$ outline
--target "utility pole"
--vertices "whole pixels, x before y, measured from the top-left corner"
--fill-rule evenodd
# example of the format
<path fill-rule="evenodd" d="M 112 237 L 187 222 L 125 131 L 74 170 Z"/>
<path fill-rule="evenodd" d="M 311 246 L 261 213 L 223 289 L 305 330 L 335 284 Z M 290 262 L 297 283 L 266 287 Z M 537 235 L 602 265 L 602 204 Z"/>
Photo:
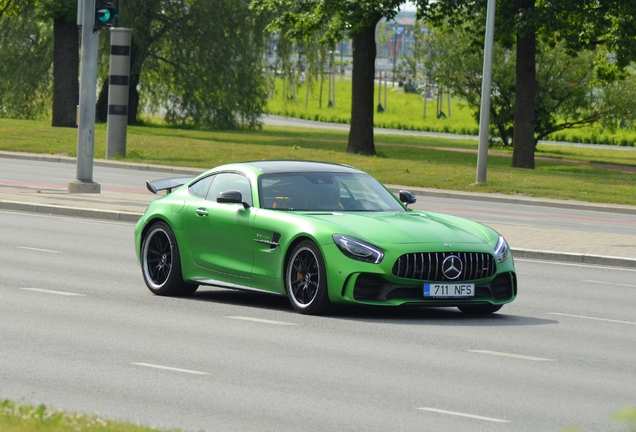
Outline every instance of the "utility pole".
<path fill-rule="evenodd" d="M 486 183 L 487 171 L 488 147 L 490 108 L 490 104 L 492 81 L 492 60 L 494 36 L 495 0 L 488 0 L 487 9 L 484 55 L 482 81 L 479 132 L 478 157 L 477 164 L 476 183 Z"/>
<path fill-rule="evenodd" d="M 96 96 L 97 67 L 98 53 L 98 33 L 94 31 L 95 0 L 78 0 L 78 7 L 81 7 L 81 22 L 82 28 L 81 51 L 80 84 L 79 118 L 77 148 L 77 173 L 76 180 L 68 183 L 68 193 L 100 193 L 100 184 L 93 182 L 93 166 Z"/>

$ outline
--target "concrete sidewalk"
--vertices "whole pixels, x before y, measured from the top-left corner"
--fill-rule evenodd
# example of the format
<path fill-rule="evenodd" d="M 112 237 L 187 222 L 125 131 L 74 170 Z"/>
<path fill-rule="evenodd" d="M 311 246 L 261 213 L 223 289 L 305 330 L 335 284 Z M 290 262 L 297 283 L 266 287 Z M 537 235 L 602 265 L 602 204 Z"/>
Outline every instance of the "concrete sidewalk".
<path fill-rule="evenodd" d="M 489 224 L 495 229 L 505 236 L 511 246 L 516 258 L 551 260 L 579 263 L 628 267 L 636 269 L 636 231 L 617 235 L 562 229 L 552 229 L 503 224 Z M 3 185 L 0 181 L 0 210 L 4 210 L 100 219 L 113 221 L 136 222 L 143 213 L 148 204 L 158 196 L 148 192 L 131 193 L 69 194 L 63 190 L 30 188 L 11 185 Z M 636 206 L 611 206 L 599 204 L 505 196 L 506 195 L 468 193 L 409 187 L 408 189 L 420 196 L 432 196 L 555 207 L 603 211 L 636 216 Z M 148 170 L 147 166 L 101 160 L 100 164 L 121 168 Z M 194 170 L 165 167 L 166 177 L 187 173 Z M 50 160 L 42 155 L 32 155 L 39 160 Z M 387 185 L 393 190 L 404 188 L 396 185 Z M 163 171 L 160 167 L 151 167 L 152 170 Z"/>

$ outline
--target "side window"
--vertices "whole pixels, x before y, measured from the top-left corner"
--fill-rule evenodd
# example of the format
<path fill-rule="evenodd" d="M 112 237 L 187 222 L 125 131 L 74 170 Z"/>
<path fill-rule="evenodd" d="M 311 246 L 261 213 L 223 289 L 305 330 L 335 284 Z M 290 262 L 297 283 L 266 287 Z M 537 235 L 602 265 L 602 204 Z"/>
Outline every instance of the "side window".
<path fill-rule="evenodd" d="M 200 180 L 193 184 L 189 188 L 189 193 L 194 196 L 201 198 L 205 198 L 212 183 L 215 177 L 213 174 Z"/>
<path fill-rule="evenodd" d="M 220 192 L 233 191 L 237 190 L 241 193 L 243 201 L 252 206 L 252 197 L 250 184 L 248 179 L 239 174 L 233 173 L 222 173 L 216 175 L 214 180 L 207 194 L 206 199 L 211 201 L 215 201 Z"/>

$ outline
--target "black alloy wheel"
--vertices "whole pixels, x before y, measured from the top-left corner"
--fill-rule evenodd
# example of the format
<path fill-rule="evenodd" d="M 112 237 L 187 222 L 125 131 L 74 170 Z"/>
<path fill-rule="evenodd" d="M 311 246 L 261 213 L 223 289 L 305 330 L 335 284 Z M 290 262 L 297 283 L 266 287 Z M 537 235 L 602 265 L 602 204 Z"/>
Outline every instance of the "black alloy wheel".
<path fill-rule="evenodd" d="M 286 289 L 292 305 L 297 312 L 304 314 L 319 315 L 328 312 L 331 308 L 331 303 L 328 296 L 327 284 L 324 260 L 320 251 L 312 241 L 306 240 L 301 242 L 296 246 L 291 254 L 287 264 L 285 281 Z"/>
<path fill-rule="evenodd" d="M 168 296 L 187 296 L 192 294 L 197 290 L 198 285 L 185 282 L 182 277 L 181 264 L 177 242 L 172 229 L 164 222 L 155 222 L 144 237 L 141 250 L 142 260 L 142 271 L 145 282 L 150 291 L 157 295 Z"/>

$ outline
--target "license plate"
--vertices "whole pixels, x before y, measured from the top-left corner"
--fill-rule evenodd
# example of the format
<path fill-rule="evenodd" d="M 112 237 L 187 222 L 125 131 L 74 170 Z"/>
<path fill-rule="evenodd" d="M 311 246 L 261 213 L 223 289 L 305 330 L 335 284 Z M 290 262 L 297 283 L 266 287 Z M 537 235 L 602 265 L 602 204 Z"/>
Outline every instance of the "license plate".
<path fill-rule="evenodd" d="M 475 284 L 470 283 L 466 284 L 424 284 L 424 297 L 443 298 L 466 297 L 473 297 L 475 292 Z"/>

